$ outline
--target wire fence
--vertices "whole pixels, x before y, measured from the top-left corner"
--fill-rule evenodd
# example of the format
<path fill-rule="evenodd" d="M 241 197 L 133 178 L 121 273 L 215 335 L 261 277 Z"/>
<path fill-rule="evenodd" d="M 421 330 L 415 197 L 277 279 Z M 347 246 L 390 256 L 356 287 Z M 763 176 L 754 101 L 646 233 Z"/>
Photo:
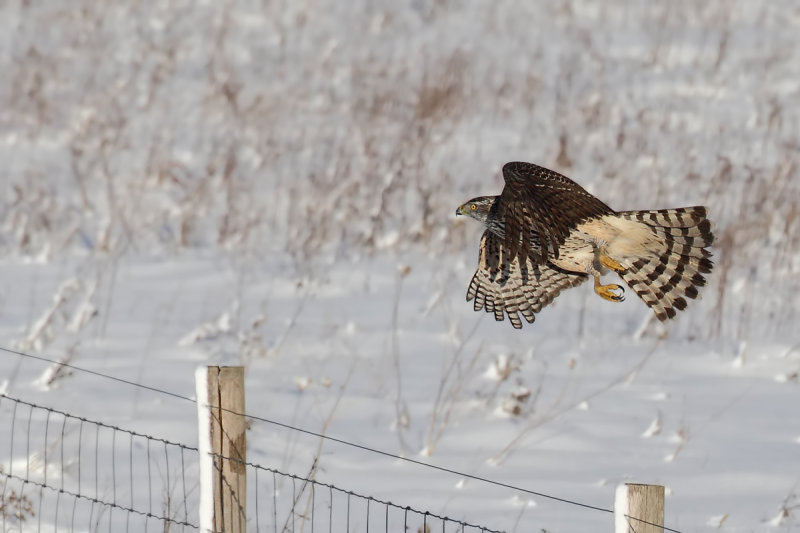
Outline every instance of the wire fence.
<path fill-rule="evenodd" d="M 247 531 L 270 532 L 327 532 L 338 531 L 442 533 L 501 533 L 495 530 L 393 503 L 369 496 L 365 496 L 302 476 L 287 474 L 275 469 L 251 463 L 243 462 L 247 470 L 248 486 L 248 499 L 252 498 L 256 501 L 254 511 L 250 513 Z M 238 461 L 233 458 L 216 455 L 217 459 Z M 218 475 L 223 473 L 219 470 L 214 470 Z M 237 480 L 229 480 L 232 485 Z"/>
<path fill-rule="evenodd" d="M 8 396 L 0 396 L 0 427 L 4 428 L 0 442 L 0 522 L 2 533 L 17 531 L 168 532 L 197 531 L 200 500 L 199 449 L 78 416 Z M 367 531 L 434 533 L 500 533 L 491 529 L 351 492 L 333 485 L 232 458 L 215 456 L 219 459 L 240 462 L 247 479 L 246 496 L 251 503 L 243 530 L 262 532 L 298 532 Z"/>
<path fill-rule="evenodd" d="M 197 531 L 198 480 L 198 453 L 196 448 L 120 428 L 7 396 L 0 396 L 0 427 L 4 428 L 0 446 L 0 519 L 3 531 L 55 530 L 60 531 Z"/>
<path fill-rule="evenodd" d="M 146 531 L 197 531 L 201 504 L 200 453 L 197 448 L 117 427 L 0 394 L 0 531 Z M 499 533 L 495 530 L 362 495 L 306 477 L 289 474 L 235 458 L 212 454 L 216 473 L 225 485 L 239 480 L 228 480 L 218 466 L 226 461 L 240 463 L 246 476 L 245 499 L 251 503 L 242 530 L 274 532 L 329 531 L 398 531 L 423 533 L 444 532 L 476 532 Z M 613 510 L 438 466 L 252 414 L 238 413 L 216 406 L 223 411 L 376 454 L 469 479 L 604 514 L 616 514 Z M 196 404 L 193 398 L 38 355 L 0 347 L 1 352 L 35 360 Z M 677 530 L 624 513 L 632 531 L 635 525 L 656 527 L 660 531 L 681 533 Z M 244 509 L 243 501 L 230 507 Z"/>

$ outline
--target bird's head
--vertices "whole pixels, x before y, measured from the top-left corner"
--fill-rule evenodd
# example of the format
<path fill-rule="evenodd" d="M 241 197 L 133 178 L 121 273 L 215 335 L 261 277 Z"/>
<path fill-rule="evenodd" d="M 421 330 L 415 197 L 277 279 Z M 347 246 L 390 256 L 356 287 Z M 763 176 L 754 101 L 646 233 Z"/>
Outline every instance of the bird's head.
<path fill-rule="evenodd" d="M 456 215 L 464 215 L 475 219 L 485 224 L 489 218 L 490 212 L 497 199 L 497 196 L 485 196 L 474 198 L 463 204 L 456 210 Z"/>

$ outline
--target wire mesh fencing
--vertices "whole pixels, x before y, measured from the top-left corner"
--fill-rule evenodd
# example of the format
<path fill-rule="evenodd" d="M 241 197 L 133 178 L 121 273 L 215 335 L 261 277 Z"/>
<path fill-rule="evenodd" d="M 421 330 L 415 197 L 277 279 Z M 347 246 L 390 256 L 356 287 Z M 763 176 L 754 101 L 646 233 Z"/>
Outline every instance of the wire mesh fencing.
<path fill-rule="evenodd" d="M 111 532 L 169 532 L 198 531 L 201 501 L 199 455 L 197 448 L 124 429 L 0 394 L 0 512 L 0 531 Z M 225 487 L 242 485 L 246 500 L 230 502 L 242 517 L 234 531 L 285 533 L 324 532 L 499 533 L 494 530 L 351 492 L 333 485 L 217 454 L 213 472 Z M 235 478 L 229 478 L 231 469 L 218 469 L 225 461 L 239 463 Z M 232 491 L 222 490 L 221 497 L 232 498 Z M 221 500 L 210 503 L 220 508 Z"/>
<path fill-rule="evenodd" d="M 197 530 L 198 449 L 83 418 L 7 396 L 0 396 L 0 490 L 0 525 L 3 531 L 165 531 L 176 532 Z"/>
<path fill-rule="evenodd" d="M 306 477 L 284 473 L 275 469 L 244 462 L 247 479 L 247 501 L 254 503 L 247 505 L 248 522 L 246 531 L 278 533 L 297 532 L 332 532 L 336 531 L 355 532 L 463 533 L 500 533 L 495 530 L 389 502 L 369 496 L 362 495 Z M 238 484 L 239 479 L 223 479 L 223 486 L 228 487 Z M 223 471 L 215 468 L 215 475 L 224 475 Z M 217 456 L 218 459 L 236 461 L 231 458 Z M 230 492 L 222 491 L 227 497 L 232 498 Z"/>

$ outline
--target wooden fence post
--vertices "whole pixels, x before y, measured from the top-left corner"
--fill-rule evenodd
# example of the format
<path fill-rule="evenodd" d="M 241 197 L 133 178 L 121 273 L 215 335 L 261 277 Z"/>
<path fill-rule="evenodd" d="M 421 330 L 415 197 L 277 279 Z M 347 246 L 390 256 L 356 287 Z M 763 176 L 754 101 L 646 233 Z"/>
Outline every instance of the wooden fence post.
<path fill-rule="evenodd" d="M 207 370 L 208 400 L 210 415 L 211 450 L 213 457 L 214 530 L 222 532 L 246 532 L 246 418 L 238 413 L 245 413 L 244 378 L 244 367 L 225 367 L 209 366 Z"/>
<path fill-rule="evenodd" d="M 615 523 L 615 533 L 663 533 L 664 515 L 664 486 L 627 483 L 617 487 L 614 509 Z"/>

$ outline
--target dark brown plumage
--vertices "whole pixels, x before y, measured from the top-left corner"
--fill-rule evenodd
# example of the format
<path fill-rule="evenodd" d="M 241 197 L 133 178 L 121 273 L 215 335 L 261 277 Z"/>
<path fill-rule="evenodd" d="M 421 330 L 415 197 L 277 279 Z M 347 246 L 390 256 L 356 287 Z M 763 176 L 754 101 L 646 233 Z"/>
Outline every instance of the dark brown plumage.
<path fill-rule="evenodd" d="M 588 218 L 615 213 L 612 209 L 568 178 L 556 172 L 534 164 L 522 162 L 512 162 L 504 165 L 502 173 L 506 184 L 500 196 L 498 215 L 504 219 L 506 228 L 504 245 L 512 255 L 526 257 L 530 249 L 531 235 L 538 235 L 541 248 L 546 252 L 535 257 L 538 264 L 544 264 L 549 256 L 559 258 L 559 248 L 579 222 Z"/>
<path fill-rule="evenodd" d="M 622 302 L 622 287 L 614 284 L 600 285 L 599 276 L 610 269 L 616 272 L 655 313 L 660 320 L 672 318 L 687 305 L 687 300 L 698 297 L 698 288 L 706 284 L 705 276 L 713 267 L 708 249 L 714 237 L 703 206 L 666 210 L 616 212 L 565 176 L 530 163 L 514 162 L 503 166 L 505 186 L 500 196 L 477 197 L 459 207 L 457 214 L 470 216 L 482 222 L 487 228 L 481 239 L 478 269 L 469 284 L 467 300 L 474 300 L 474 310 L 484 309 L 502 321 L 507 314 L 514 328 L 521 328 L 520 313 L 531 324 L 536 314 L 564 289 L 580 284 L 592 274 L 596 292 L 606 300 Z"/>

